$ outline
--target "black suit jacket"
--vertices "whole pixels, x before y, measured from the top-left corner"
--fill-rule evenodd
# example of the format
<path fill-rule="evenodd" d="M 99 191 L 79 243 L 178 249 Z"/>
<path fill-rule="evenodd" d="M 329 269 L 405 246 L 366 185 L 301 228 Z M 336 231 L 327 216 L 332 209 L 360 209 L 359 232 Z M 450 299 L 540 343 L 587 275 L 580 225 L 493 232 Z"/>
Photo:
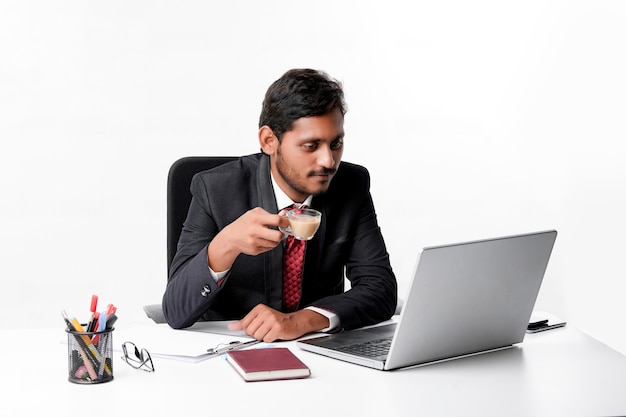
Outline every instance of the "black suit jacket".
<path fill-rule="evenodd" d="M 271 213 L 278 213 L 271 180 L 269 156 L 262 154 L 253 154 L 195 175 L 191 183 L 192 200 L 171 267 L 169 280 L 163 299 L 164 314 L 171 327 L 184 329 L 199 320 L 226 320 L 243 318 L 256 304 L 263 303 L 277 310 L 281 310 L 282 266 L 283 246 L 279 245 L 272 250 L 256 256 L 240 254 L 233 265 L 225 281 L 218 286 L 208 270 L 207 246 L 219 231 L 250 209 L 260 207 Z M 338 315 L 343 330 L 377 323 L 390 318 L 395 310 L 397 299 L 397 284 L 378 223 L 369 189 L 369 175 L 366 169 L 358 165 L 342 162 L 326 193 L 313 198 L 311 207 L 323 213 L 320 227 L 314 238 L 307 242 L 300 307 L 314 306 L 331 310 Z M 351 290 L 344 292 L 344 275 L 351 281 Z"/>

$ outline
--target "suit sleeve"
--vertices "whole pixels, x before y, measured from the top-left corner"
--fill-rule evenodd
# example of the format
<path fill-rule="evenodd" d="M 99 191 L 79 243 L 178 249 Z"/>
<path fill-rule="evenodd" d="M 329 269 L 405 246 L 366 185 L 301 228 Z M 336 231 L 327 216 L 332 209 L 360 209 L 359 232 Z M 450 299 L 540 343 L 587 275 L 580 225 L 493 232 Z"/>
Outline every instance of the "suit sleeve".
<path fill-rule="evenodd" d="M 205 187 L 200 176 L 194 176 L 191 186 L 192 199 L 188 215 L 183 227 L 178 245 L 177 252 L 172 262 L 169 280 L 162 301 L 164 315 L 170 326 L 174 328 L 187 328 L 197 321 L 212 303 L 220 288 L 213 278 L 208 266 L 207 251 L 208 245 L 217 233 L 217 227 L 211 216 L 210 205 Z"/>
<path fill-rule="evenodd" d="M 350 218 L 337 223 L 334 229 L 344 229 L 336 236 L 336 240 L 328 250 L 325 260 L 338 256 L 345 265 L 345 275 L 351 284 L 351 289 L 343 293 L 322 298 L 311 305 L 334 311 L 339 317 L 341 329 L 351 329 L 374 324 L 389 319 L 395 312 L 397 301 L 397 282 L 391 266 L 388 252 L 378 222 L 369 188 L 369 175 L 363 167 L 358 180 L 360 187 L 355 187 L 354 177 L 350 182 L 351 189 L 356 191 L 343 199 L 341 213 L 349 213 Z"/>

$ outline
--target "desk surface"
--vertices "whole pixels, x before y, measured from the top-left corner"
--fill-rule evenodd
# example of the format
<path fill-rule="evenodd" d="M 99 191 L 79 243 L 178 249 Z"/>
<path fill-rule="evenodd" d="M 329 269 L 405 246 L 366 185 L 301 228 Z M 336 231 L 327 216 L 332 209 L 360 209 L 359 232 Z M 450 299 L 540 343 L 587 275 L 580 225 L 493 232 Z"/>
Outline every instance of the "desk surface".
<path fill-rule="evenodd" d="M 511 349 L 420 367 L 384 372 L 345 363 L 300 350 L 293 342 L 279 343 L 288 347 L 312 369 L 312 377 L 300 380 L 245 383 L 222 357 L 195 363 L 154 357 L 156 372 L 149 373 L 132 369 L 116 355 L 114 359 L 114 381 L 91 386 L 73 384 L 67 381 L 67 345 L 63 343 L 65 332 L 61 326 L 55 329 L 31 330 L 0 329 L 2 340 L 0 363 L 5 386 L 0 403 L 0 416 L 23 415 L 27 412 L 94 416 L 128 415 L 133 409 L 147 416 L 178 415 L 182 412 L 203 415 L 228 412 L 237 414 L 274 415 L 286 412 L 300 416 L 319 416 L 322 411 L 332 409 L 331 415 L 363 415 L 408 416 L 424 415 L 537 416 L 603 416 L 626 415 L 626 357 L 585 334 L 569 327 L 526 336 L 523 343 Z M 130 331 L 119 322 L 114 334 L 114 345 L 117 350 Z M 154 324 L 146 322 L 133 328 L 134 340 L 141 340 L 142 331 L 149 332 Z M 217 340 L 225 340 L 223 335 L 203 334 L 209 347 Z M 167 328 L 173 339 L 179 331 Z"/>

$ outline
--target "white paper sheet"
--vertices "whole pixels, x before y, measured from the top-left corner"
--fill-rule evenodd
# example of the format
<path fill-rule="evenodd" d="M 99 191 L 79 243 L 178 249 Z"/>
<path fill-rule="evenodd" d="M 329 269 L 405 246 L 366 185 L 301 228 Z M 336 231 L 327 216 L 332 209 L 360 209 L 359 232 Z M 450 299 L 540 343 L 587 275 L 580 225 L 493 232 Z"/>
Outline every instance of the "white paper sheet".
<path fill-rule="evenodd" d="M 173 329 L 166 324 L 156 324 L 140 325 L 125 327 L 119 325 L 114 332 L 114 350 L 121 350 L 121 345 L 126 341 L 132 341 L 137 347 L 147 349 L 152 356 L 184 361 L 197 362 L 213 357 L 206 351 L 208 349 L 237 340 L 244 341 L 253 340 L 242 331 L 233 332 L 227 328 L 229 322 L 223 321 L 221 322 L 200 322 L 186 329 L 179 330 Z"/>

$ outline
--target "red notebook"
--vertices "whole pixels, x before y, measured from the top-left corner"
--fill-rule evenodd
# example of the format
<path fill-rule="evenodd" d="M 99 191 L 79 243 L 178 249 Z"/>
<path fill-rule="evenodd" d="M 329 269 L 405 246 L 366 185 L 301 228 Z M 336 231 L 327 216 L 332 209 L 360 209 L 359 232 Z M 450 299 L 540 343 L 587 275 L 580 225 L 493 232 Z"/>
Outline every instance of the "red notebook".
<path fill-rule="evenodd" d="M 287 348 L 258 348 L 260 349 L 239 350 L 229 351 L 226 356 L 227 360 L 240 375 L 247 381 L 257 381 L 287 379 L 304 378 L 309 377 L 311 373 L 309 368 Z"/>

